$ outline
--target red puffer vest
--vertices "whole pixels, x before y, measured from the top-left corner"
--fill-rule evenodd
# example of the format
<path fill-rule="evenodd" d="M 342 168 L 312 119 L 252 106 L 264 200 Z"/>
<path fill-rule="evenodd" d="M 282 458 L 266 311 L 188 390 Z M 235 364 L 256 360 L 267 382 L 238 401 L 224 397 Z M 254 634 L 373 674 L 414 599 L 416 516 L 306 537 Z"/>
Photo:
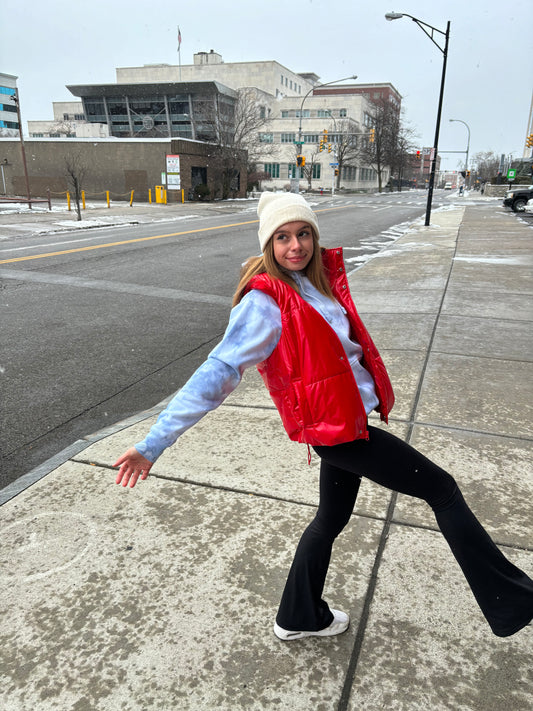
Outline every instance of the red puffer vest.
<path fill-rule="evenodd" d="M 248 287 L 266 292 L 276 301 L 281 310 L 282 330 L 280 339 L 272 354 L 257 367 L 281 416 L 285 428 L 291 440 L 309 444 L 330 446 L 368 437 L 367 418 L 352 370 L 338 336 L 324 318 L 293 289 L 283 282 L 261 273 L 250 280 Z M 363 350 L 362 364 L 373 377 L 379 402 L 377 410 L 385 422 L 394 402 L 392 387 L 384 364 L 357 312 L 350 294 L 342 256 L 342 248 L 322 251 L 324 267 L 335 297 L 346 310 L 351 328 L 351 337 L 360 344 Z"/>

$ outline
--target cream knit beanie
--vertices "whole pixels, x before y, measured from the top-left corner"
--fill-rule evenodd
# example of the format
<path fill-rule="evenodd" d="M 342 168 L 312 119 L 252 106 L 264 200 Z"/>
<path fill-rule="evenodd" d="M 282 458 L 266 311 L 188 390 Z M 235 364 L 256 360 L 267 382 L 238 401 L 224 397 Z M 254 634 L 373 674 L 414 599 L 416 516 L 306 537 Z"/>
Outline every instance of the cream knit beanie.
<path fill-rule="evenodd" d="M 282 193 L 264 192 L 259 200 L 257 211 L 259 218 L 259 226 L 258 235 L 262 252 L 273 233 L 280 227 L 288 222 L 301 221 L 310 223 L 319 239 L 319 230 L 316 216 L 309 205 L 300 195 L 292 193 Z"/>

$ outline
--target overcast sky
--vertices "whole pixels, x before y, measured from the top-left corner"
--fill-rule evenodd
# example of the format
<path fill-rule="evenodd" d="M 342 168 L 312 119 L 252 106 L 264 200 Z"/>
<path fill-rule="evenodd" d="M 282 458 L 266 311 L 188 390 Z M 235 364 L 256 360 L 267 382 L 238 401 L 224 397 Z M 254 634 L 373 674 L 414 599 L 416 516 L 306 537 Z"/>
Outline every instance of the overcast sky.
<path fill-rule="evenodd" d="M 295 72 L 315 72 L 325 82 L 356 74 L 359 82 L 391 82 L 402 95 L 406 121 L 415 129 L 419 146 L 433 146 L 443 55 L 408 17 L 388 23 L 383 16 L 390 10 L 407 13 L 445 32 L 448 19 L 451 23 L 448 65 L 439 145 L 445 168 L 455 169 L 465 157 L 443 152 L 466 149 L 467 129 L 460 123 L 449 123 L 449 118 L 465 120 L 471 130 L 470 155 L 483 150 L 521 158 L 527 131 L 533 86 L 533 0 L 442 0 L 386 0 L 270 0 L 258 4 L 247 0 L 201 0 L 160 4 L 137 0 L 92 0 L 86 4 L 67 0 L 47 0 L 36 9 L 23 2 L 3 3 L 2 16 L 4 29 L 0 49 L 0 71 L 18 76 L 23 121 L 52 119 L 52 101 L 73 100 L 65 84 L 114 83 L 115 68 L 153 63 L 177 64 L 177 26 L 182 30 L 181 63 L 191 65 L 194 52 L 216 50 L 226 62 L 275 60 Z"/>

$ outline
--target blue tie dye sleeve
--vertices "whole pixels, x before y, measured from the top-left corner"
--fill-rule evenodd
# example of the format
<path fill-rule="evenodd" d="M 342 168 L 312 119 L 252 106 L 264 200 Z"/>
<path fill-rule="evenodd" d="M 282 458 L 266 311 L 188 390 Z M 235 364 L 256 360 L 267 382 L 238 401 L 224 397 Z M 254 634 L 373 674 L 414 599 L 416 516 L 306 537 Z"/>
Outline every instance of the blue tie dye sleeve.
<path fill-rule="evenodd" d="M 181 434 L 198 422 L 206 413 L 217 408 L 237 386 L 241 380 L 244 370 L 268 358 L 278 343 L 281 333 L 281 314 L 275 301 L 263 292 L 251 290 L 231 312 L 229 323 L 222 341 L 215 347 L 206 360 L 176 394 L 162 413 L 144 440 L 135 444 L 135 448 L 150 461 L 155 462 L 165 449 L 173 444 Z"/>

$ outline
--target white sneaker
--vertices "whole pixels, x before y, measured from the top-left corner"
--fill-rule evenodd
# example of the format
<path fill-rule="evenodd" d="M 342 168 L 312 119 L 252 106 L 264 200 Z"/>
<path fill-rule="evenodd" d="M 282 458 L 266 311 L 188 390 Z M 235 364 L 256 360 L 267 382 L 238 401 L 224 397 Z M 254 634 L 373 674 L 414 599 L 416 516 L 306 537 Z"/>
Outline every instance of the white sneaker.
<path fill-rule="evenodd" d="M 276 622 L 274 625 L 274 634 L 280 639 L 286 641 L 308 637 L 315 636 L 321 637 L 332 636 L 345 632 L 348 628 L 350 623 L 350 619 L 347 613 L 338 610 L 330 609 L 334 616 L 333 620 L 329 626 L 323 629 L 315 631 L 291 631 L 283 629 Z"/>

